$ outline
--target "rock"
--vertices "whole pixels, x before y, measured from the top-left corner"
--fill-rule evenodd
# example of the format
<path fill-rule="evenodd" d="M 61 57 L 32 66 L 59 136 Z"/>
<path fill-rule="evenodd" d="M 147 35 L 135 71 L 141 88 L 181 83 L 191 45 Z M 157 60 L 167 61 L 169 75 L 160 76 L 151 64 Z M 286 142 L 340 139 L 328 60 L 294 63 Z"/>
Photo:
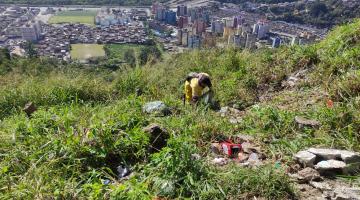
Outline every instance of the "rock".
<path fill-rule="evenodd" d="M 28 103 L 24 106 L 23 110 L 27 115 L 28 117 L 32 117 L 31 116 L 37 109 L 35 105 L 33 104 L 35 103 L 30 102 Z"/>
<path fill-rule="evenodd" d="M 220 111 L 219 112 L 222 117 L 224 117 L 228 114 L 229 110 L 229 107 L 225 106 L 227 107 L 221 107 Z"/>
<path fill-rule="evenodd" d="M 255 140 L 253 136 L 247 135 L 239 134 L 232 137 L 232 138 L 235 143 L 242 143 L 247 142 L 249 143 L 254 141 Z"/>
<path fill-rule="evenodd" d="M 211 162 L 216 165 L 222 166 L 227 164 L 228 162 L 229 161 L 225 158 L 216 158 L 211 161 Z"/>
<path fill-rule="evenodd" d="M 312 120 L 306 119 L 302 117 L 298 116 L 295 117 L 295 122 L 298 124 L 299 128 L 302 128 L 306 126 L 307 127 L 318 128 L 320 126 L 320 122 L 316 121 L 317 120 Z"/>
<path fill-rule="evenodd" d="M 353 175 L 357 174 L 360 170 L 360 163 L 349 163 L 351 164 L 347 164 L 345 168 L 343 169 L 343 173 L 349 175 Z"/>
<path fill-rule="evenodd" d="M 358 188 L 347 188 L 343 187 L 345 188 L 336 188 L 334 191 L 334 198 L 331 199 L 335 200 L 360 200 L 360 189 Z"/>
<path fill-rule="evenodd" d="M 249 154 L 254 153 L 260 153 L 260 148 L 256 147 L 252 144 L 249 142 L 243 142 L 241 145 L 244 152 Z"/>
<path fill-rule="evenodd" d="M 239 118 L 231 117 L 229 120 L 230 123 L 232 124 L 236 124 L 241 123 L 242 119 L 243 118 Z"/>
<path fill-rule="evenodd" d="M 191 157 L 193 160 L 200 160 L 201 158 L 201 156 L 200 155 L 195 153 L 196 154 L 192 154 Z"/>
<path fill-rule="evenodd" d="M 251 166 L 257 166 L 261 165 L 261 162 L 257 153 L 251 153 L 249 156 L 248 161 Z"/>
<path fill-rule="evenodd" d="M 241 162 L 246 162 L 244 161 L 248 160 L 249 156 L 248 154 L 241 152 L 239 153 L 238 154 L 238 161 Z"/>
<path fill-rule="evenodd" d="M 312 167 L 314 166 L 315 158 L 316 160 L 316 155 L 314 155 L 314 154 L 307 151 L 301 151 L 297 153 L 294 157 L 297 161 L 307 167 Z"/>
<path fill-rule="evenodd" d="M 309 184 L 315 188 L 320 190 L 323 191 L 331 191 L 332 189 L 332 188 L 328 183 L 324 182 L 320 182 L 310 181 Z"/>
<path fill-rule="evenodd" d="M 144 132 L 149 134 L 150 139 L 149 140 L 151 146 L 150 147 L 149 152 L 151 153 L 156 152 L 160 150 L 167 145 L 167 140 L 169 137 L 169 135 L 166 130 L 162 129 L 159 125 L 155 124 L 151 124 L 143 129 Z"/>
<path fill-rule="evenodd" d="M 222 150 L 220 149 L 222 149 L 220 144 L 218 143 L 212 143 L 210 148 L 211 152 L 215 154 L 216 155 L 217 155 L 221 154 Z"/>
<path fill-rule="evenodd" d="M 319 180 L 321 178 L 319 172 L 312 168 L 308 167 L 302 170 L 297 173 L 299 176 L 299 181 L 303 182 L 307 182 L 315 180 Z"/>
<path fill-rule="evenodd" d="M 345 150 L 339 150 L 340 156 L 343 161 L 347 164 L 354 163 L 359 163 L 360 161 L 360 154 L 358 153 L 353 152 Z"/>
<path fill-rule="evenodd" d="M 355 152 L 344 150 L 331 149 L 321 148 L 311 148 L 306 151 L 308 151 L 318 156 L 322 159 L 340 159 L 344 161 L 344 162 L 348 164 L 351 163 L 355 163 L 360 162 L 360 154 Z"/>
<path fill-rule="evenodd" d="M 108 179 L 106 179 L 102 181 L 104 185 L 108 185 L 112 182 Z"/>
<path fill-rule="evenodd" d="M 156 116 L 166 116 L 171 114 L 171 112 L 168 106 L 167 106 L 161 101 L 153 101 L 155 102 L 150 102 L 145 104 L 143 107 L 143 112 L 148 114 L 152 114 Z"/>
<path fill-rule="evenodd" d="M 322 159 L 326 160 L 335 159 L 340 159 L 341 157 L 341 152 L 335 149 L 318 148 L 311 148 L 307 150 L 307 151 L 314 154 Z"/>
<path fill-rule="evenodd" d="M 131 173 L 130 169 L 124 166 L 121 166 L 121 165 L 117 167 L 118 177 L 120 179 L 124 178 L 130 175 Z"/>
<path fill-rule="evenodd" d="M 321 173 L 331 174 L 334 173 L 342 173 L 344 168 L 346 167 L 346 165 L 343 161 L 333 160 L 327 160 L 325 161 L 321 161 L 315 165 L 315 169 L 316 169 Z"/>

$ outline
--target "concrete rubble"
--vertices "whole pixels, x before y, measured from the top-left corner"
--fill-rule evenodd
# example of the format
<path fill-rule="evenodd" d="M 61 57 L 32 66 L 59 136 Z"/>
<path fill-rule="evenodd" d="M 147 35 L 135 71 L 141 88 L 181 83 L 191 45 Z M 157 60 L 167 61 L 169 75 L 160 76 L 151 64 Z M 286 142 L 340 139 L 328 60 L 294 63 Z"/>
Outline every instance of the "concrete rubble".
<path fill-rule="evenodd" d="M 317 128 L 321 125 L 319 121 L 307 119 L 303 117 L 297 116 L 295 118 L 295 122 L 297 123 L 299 128 L 309 127 L 313 128 Z"/>
<path fill-rule="evenodd" d="M 150 125 L 144 128 L 143 127 L 143 132 L 149 134 L 150 141 L 149 139 L 149 141 L 151 146 L 149 148 L 149 152 L 151 153 L 156 152 L 160 150 L 167 145 L 167 139 L 170 137 L 167 131 L 156 124 L 150 124 Z"/>
<path fill-rule="evenodd" d="M 222 143 L 211 143 L 210 148 L 212 155 L 216 157 L 215 159 L 211 161 L 213 164 L 220 165 L 224 165 L 230 162 L 234 162 L 242 166 L 257 167 L 263 164 L 263 161 L 265 157 L 261 152 L 260 148 L 253 143 L 254 139 L 252 136 L 239 134 L 231 137 L 231 141 L 235 144 L 241 144 L 241 148 L 240 152 L 232 153 L 234 154 L 230 156 L 225 153 L 221 144 Z M 224 158 L 228 161 L 226 162 L 222 162 L 225 160 L 220 160 L 220 158 Z"/>
<path fill-rule="evenodd" d="M 360 154 L 358 153 L 345 150 L 330 149 L 320 148 L 310 148 L 307 150 L 298 152 L 293 158 L 305 167 L 314 167 L 321 173 L 326 173 L 331 172 L 343 174 L 351 173 L 356 171 L 360 169 Z"/>
<path fill-rule="evenodd" d="M 298 188 L 302 188 L 301 192 L 304 193 L 310 192 L 314 195 L 318 196 L 318 192 L 323 196 L 319 199 L 344 200 L 360 200 L 360 188 L 355 188 L 350 184 L 335 178 L 335 175 L 343 174 L 347 175 L 348 174 L 352 175 L 356 173 L 360 172 L 360 153 L 345 150 L 318 148 L 309 148 L 309 149 L 301 151 L 294 155 L 294 159 L 299 163 L 303 165 L 304 169 L 297 171 L 297 173 L 289 174 L 290 177 L 294 179 L 300 184 Z M 316 195 L 313 190 L 303 186 L 306 185 L 310 186 L 318 191 Z"/>
<path fill-rule="evenodd" d="M 151 114 L 157 116 L 166 116 L 171 114 L 170 108 L 163 102 L 161 101 L 153 101 L 155 102 L 150 102 L 145 104 L 143 107 L 143 112 L 149 114 Z"/>
<path fill-rule="evenodd" d="M 297 153 L 294 157 L 299 163 L 305 165 L 303 166 L 313 167 L 316 157 L 317 156 L 307 151 L 301 151 Z"/>
<path fill-rule="evenodd" d="M 227 107 L 222 107 L 219 112 L 219 113 L 222 117 L 226 117 L 228 118 L 230 123 L 235 124 L 237 124 L 241 122 L 242 120 L 242 116 L 244 113 L 244 111 L 241 111 L 235 108 L 230 107 L 226 106 Z"/>

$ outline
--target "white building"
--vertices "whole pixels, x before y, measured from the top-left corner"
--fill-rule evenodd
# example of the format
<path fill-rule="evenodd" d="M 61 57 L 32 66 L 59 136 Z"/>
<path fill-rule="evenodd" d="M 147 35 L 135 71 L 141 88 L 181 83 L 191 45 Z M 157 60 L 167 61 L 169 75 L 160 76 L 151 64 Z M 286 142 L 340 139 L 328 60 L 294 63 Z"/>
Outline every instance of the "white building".
<path fill-rule="evenodd" d="M 257 35 L 258 40 L 259 39 L 262 39 L 266 37 L 270 30 L 270 25 L 265 21 L 259 21 L 258 23 L 254 24 L 253 29 L 253 34 Z"/>

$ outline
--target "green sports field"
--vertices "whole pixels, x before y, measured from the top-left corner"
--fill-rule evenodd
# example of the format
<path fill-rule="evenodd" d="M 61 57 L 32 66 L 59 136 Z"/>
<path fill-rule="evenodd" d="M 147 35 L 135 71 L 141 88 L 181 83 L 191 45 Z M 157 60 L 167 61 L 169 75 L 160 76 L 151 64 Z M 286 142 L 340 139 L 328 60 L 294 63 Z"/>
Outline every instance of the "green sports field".
<path fill-rule="evenodd" d="M 97 12 L 95 11 L 62 11 L 58 13 L 50 18 L 49 23 L 54 23 L 52 24 L 61 23 L 79 23 L 91 25 L 95 25 L 94 23 L 94 19 L 96 15 Z"/>
<path fill-rule="evenodd" d="M 104 47 L 103 45 L 93 44 L 72 44 L 71 47 L 72 48 L 71 53 L 71 57 L 72 59 L 84 61 L 90 58 L 99 57 L 104 57 L 105 55 Z"/>

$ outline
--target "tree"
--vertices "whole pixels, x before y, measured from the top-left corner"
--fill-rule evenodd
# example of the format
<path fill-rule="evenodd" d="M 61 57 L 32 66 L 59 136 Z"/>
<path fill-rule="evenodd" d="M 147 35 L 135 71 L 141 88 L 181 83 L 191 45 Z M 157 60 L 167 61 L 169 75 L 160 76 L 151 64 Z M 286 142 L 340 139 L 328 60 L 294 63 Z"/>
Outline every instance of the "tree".
<path fill-rule="evenodd" d="M 1 65 L 2 61 L 9 60 L 10 58 L 10 53 L 8 49 L 6 48 L 1 48 L 0 51 L 0 63 Z"/>
<path fill-rule="evenodd" d="M 318 1 L 316 2 L 310 6 L 310 12 L 311 16 L 315 17 L 319 17 L 319 16 L 324 14 L 328 12 L 328 9 L 325 3 L 323 3 Z"/>
<path fill-rule="evenodd" d="M 34 44 L 33 43 L 28 41 L 28 42 L 25 43 L 24 48 L 25 51 L 29 57 L 30 58 L 34 58 L 38 56 L 36 51 L 34 47 Z"/>
<path fill-rule="evenodd" d="M 129 64 L 129 66 L 134 67 L 136 66 L 136 58 L 134 49 L 127 49 L 124 53 L 124 59 L 127 64 Z"/>
<path fill-rule="evenodd" d="M 142 48 L 140 52 L 139 58 L 140 60 L 140 64 L 143 65 L 147 63 L 151 59 L 157 59 L 161 57 L 161 53 L 157 46 L 147 46 L 149 47 Z"/>

